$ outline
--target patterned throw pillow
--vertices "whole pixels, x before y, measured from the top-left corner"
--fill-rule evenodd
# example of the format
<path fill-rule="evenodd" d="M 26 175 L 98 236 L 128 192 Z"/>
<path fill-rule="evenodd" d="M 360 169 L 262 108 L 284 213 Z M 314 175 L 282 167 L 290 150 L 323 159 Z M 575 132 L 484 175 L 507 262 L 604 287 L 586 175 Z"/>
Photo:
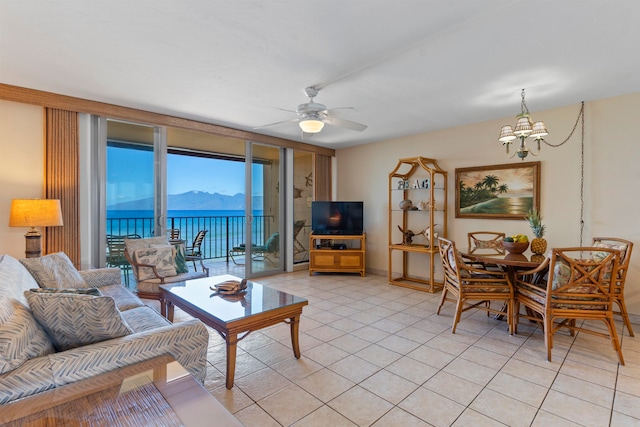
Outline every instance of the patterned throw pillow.
<path fill-rule="evenodd" d="M 138 249 L 134 252 L 134 262 L 141 264 L 154 265 L 159 274 L 164 277 L 175 276 L 177 275 L 176 268 L 174 264 L 173 253 L 173 247 L 168 245 L 167 246 L 151 247 L 150 248 Z M 156 278 L 156 277 L 151 267 L 138 267 L 138 280 L 146 280 Z"/>
<path fill-rule="evenodd" d="M 188 267 L 186 262 L 185 247 L 181 244 L 177 244 L 172 246 L 174 247 L 173 253 L 174 259 L 174 263 L 176 270 L 176 274 L 188 273 Z"/>
<path fill-rule="evenodd" d="M 39 286 L 43 288 L 88 288 L 87 284 L 65 253 L 61 252 L 50 254 L 41 257 L 20 259 L 20 261 L 27 269 L 35 279 Z"/>
<path fill-rule="evenodd" d="M 25 295 L 29 303 L 33 315 L 50 336 L 57 351 L 61 351 L 131 334 L 133 331 L 126 322 L 117 308 L 115 302 L 111 297 L 87 295 L 63 292 L 54 293 L 26 291 Z"/>
<path fill-rule="evenodd" d="M 26 307 L 14 300 L 4 297 L 0 297 L 0 375 L 17 368 L 29 359 L 46 355 L 54 352 L 53 347 L 46 333 Z"/>

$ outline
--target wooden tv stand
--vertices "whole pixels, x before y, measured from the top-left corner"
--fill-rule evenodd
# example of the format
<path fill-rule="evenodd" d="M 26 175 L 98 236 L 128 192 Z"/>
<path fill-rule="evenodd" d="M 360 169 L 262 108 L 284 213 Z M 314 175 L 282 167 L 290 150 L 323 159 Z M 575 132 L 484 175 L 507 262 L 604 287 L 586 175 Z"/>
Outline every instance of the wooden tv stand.
<path fill-rule="evenodd" d="M 315 272 L 333 272 L 358 273 L 364 277 L 365 275 L 365 234 L 359 235 L 314 235 L 313 232 L 310 236 L 309 255 L 309 273 L 311 276 Z M 332 245 L 337 244 L 342 244 L 346 245 L 346 249 L 332 249 L 332 246 L 326 247 L 316 248 L 316 240 L 330 240 Z M 357 243 L 359 247 L 354 247 Z"/>

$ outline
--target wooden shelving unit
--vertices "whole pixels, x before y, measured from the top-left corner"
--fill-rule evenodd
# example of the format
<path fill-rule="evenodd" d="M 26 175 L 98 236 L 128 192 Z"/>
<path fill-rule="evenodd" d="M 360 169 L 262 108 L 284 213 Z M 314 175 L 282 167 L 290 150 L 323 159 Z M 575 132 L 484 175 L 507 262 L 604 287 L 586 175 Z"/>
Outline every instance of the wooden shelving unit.
<path fill-rule="evenodd" d="M 444 238 L 447 234 L 447 172 L 439 167 L 435 159 L 420 157 L 399 159 L 397 166 L 389 175 L 389 231 L 389 260 L 388 269 L 389 283 L 400 286 L 431 292 L 436 292 L 442 288 L 442 279 L 435 278 L 436 263 L 440 263 L 437 240 L 433 232 Z M 412 244 L 403 244 L 403 234 L 397 227 L 418 233 L 429 227 L 430 232 L 428 238 L 422 235 L 414 236 Z M 405 200 L 411 200 L 414 206 L 420 205 L 420 210 L 402 209 L 399 204 Z M 426 264 L 427 272 L 423 271 Z"/>
<path fill-rule="evenodd" d="M 310 235 L 309 256 L 309 274 L 311 275 L 315 272 L 339 272 L 358 273 L 364 277 L 365 273 L 365 233 L 361 235 Z M 325 241 L 330 240 L 332 244 L 342 243 L 346 245 L 346 249 L 333 249 L 329 247 L 316 248 L 316 240 Z"/>

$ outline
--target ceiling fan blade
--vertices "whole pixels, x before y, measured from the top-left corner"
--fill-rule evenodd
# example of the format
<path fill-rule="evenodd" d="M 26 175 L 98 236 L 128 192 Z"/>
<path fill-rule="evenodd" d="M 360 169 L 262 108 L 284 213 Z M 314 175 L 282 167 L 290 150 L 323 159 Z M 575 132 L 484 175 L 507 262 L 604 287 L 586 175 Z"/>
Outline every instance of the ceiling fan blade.
<path fill-rule="evenodd" d="M 336 126 L 342 127 L 357 131 L 364 131 L 367 127 L 367 126 L 359 123 L 339 118 L 335 117 L 327 116 L 322 119 L 323 122 L 331 125 Z"/>
<path fill-rule="evenodd" d="M 296 118 L 292 119 L 276 122 L 260 126 L 254 127 L 252 128 L 255 129 L 260 129 L 275 126 L 286 123 L 293 122 L 298 122 L 299 120 L 299 118 Z"/>
<path fill-rule="evenodd" d="M 336 107 L 334 108 L 328 109 L 326 110 L 326 114 L 331 115 L 333 111 L 338 110 L 345 110 L 343 109 L 355 110 L 355 107 Z"/>

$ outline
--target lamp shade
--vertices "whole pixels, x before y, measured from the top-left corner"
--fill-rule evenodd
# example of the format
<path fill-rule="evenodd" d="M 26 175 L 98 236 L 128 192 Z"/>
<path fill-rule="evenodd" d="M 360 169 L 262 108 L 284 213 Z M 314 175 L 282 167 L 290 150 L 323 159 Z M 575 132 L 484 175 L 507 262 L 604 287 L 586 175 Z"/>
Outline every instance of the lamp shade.
<path fill-rule="evenodd" d="M 510 125 L 506 125 L 501 128 L 499 139 L 500 142 L 505 143 L 509 142 L 515 139 L 516 139 L 516 137 Z"/>
<path fill-rule="evenodd" d="M 516 125 L 514 132 L 516 136 L 520 137 L 521 136 L 525 136 L 532 132 L 532 126 L 529 117 L 525 116 L 524 117 L 520 117 L 517 122 Z"/>
<path fill-rule="evenodd" d="M 321 120 L 315 119 L 307 119 L 299 122 L 299 125 L 303 132 L 308 133 L 316 133 L 320 132 L 323 128 L 324 124 Z"/>
<path fill-rule="evenodd" d="M 538 121 L 533 124 L 532 130 L 533 129 L 530 136 L 537 138 L 535 139 L 542 138 L 549 134 L 545 126 L 544 122 L 540 121 Z"/>
<path fill-rule="evenodd" d="M 62 226 L 63 224 L 60 201 L 56 199 L 12 199 L 9 224 L 10 227 L 35 227 Z"/>

